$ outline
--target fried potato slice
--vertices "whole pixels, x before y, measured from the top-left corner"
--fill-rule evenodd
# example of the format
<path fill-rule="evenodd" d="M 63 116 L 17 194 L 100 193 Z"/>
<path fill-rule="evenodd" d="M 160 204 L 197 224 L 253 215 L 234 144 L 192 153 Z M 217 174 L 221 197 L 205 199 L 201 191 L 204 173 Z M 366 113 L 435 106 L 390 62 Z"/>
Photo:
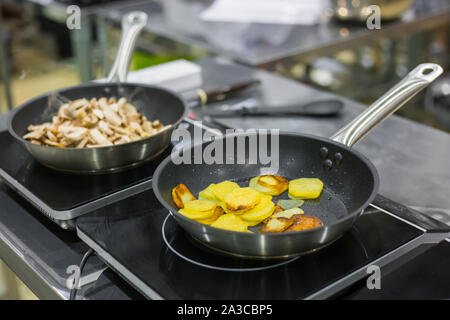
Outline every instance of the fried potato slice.
<path fill-rule="evenodd" d="M 214 227 L 228 230 L 242 232 L 246 232 L 248 231 L 248 227 L 246 223 L 239 217 L 235 215 L 230 213 L 227 213 L 222 215 L 210 225 Z"/>
<path fill-rule="evenodd" d="M 224 214 L 224 209 L 218 206 L 217 206 L 214 211 L 213 215 L 211 217 L 204 219 L 194 219 L 198 222 L 209 225 L 215 221 L 222 215 Z"/>
<path fill-rule="evenodd" d="M 322 191 L 323 187 L 323 183 L 320 179 L 316 178 L 298 178 L 300 179 L 291 180 L 289 183 L 289 195 L 295 198 L 304 199 L 314 199 L 319 197 Z"/>
<path fill-rule="evenodd" d="M 323 224 L 321 220 L 317 217 L 308 214 L 304 214 L 302 215 L 294 215 L 293 218 L 294 222 L 290 227 L 285 230 L 285 232 L 289 232 L 300 231 L 311 229 L 323 226 Z"/>
<path fill-rule="evenodd" d="M 275 205 L 272 201 L 272 197 L 268 195 L 263 195 L 261 200 L 258 204 L 257 206 L 243 214 L 240 217 L 247 222 L 257 222 L 256 224 L 252 224 L 252 225 L 256 225 L 258 223 L 271 216 L 275 209 Z"/>
<path fill-rule="evenodd" d="M 207 188 L 199 192 L 198 198 L 201 200 L 206 200 L 221 201 L 214 195 L 213 190 L 216 185 L 214 184 L 210 184 Z"/>
<path fill-rule="evenodd" d="M 287 219 L 289 218 L 280 217 L 278 218 L 272 218 L 267 221 L 259 230 L 260 233 L 277 233 L 282 232 L 288 228 L 294 223 L 294 219 L 293 218 Z"/>
<path fill-rule="evenodd" d="M 187 217 L 188 215 L 194 219 L 203 219 L 211 217 L 214 213 L 215 210 L 217 206 L 217 203 L 213 201 L 209 200 L 192 200 L 192 201 L 185 203 L 185 205 L 183 209 L 186 214 Z"/>
<path fill-rule="evenodd" d="M 190 192 L 186 185 L 182 184 L 178 184 L 175 188 L 172 189 L 172 198 L 175 203 L 179 209 L 184 207 L 187 202 L 194 200 L 196 200 L 195 196 Z"/>
<path fill-rule="evenodd" d="M 202 215 L 192 214 L 184 209 L 184 208 L 178 210 L 179 213 L 188 218 L 193 220 L 200 219 L 206 219 L 211 216 L 213 215 L 214 211 L 210 212 L 207 214 Z"/>
<path fill-rule="evenodd" d="M 213 193 L 215 197 L 221 201 L 224 201 L 226 196 L 234 190 L 240 188 L 238 184 L 234 182 L 230 181 L 224 181 L 215 185 L 211 188 L 211 192 Z"/>
<path fill-rule="evenodd" d="M 283 208 L 279 207 L 281 206 L 275 205 L 275 208 L 273 214 L 277 214 L 276 213 L 284 211 Z"/>
<path fill-rule="evenodd" d="M 249 186 L 259 192 L 270 195 L 277 196 L 281 194 L 288 189 L 289 183 L 286 179 L 280 176 L 274 175 L 263 175 L 256 177 L 252 178 L 249 182 Z"/>
<path fill-rule="evenodd" d="M 274 210 L 271 216 L 270 216 L 262 221 L 264 223 L 268 222 L 269 219 L 273 217 L 278 213 L 284 211 L 284 209 L 277 205 L 275 205 Z"/>
<path fill-rule="evenodd" d="M 262 199 L 262 195 L 253 189 L 248 187 L 244 188 L 237 188 L 233 190 L 225 196 L 224 203 L 224 209 L 227 213 L 242 214 L 256 207 Z"/>
<path fill-rule="evenodd" d="M 290 209 L 275 213 L 270 217 L 273 218 L 277 218 L 282 217 L 290 219 L 291 217 L 295 215 L 299 215 L 304 214 L 304 211 L 302 209 L 298 208 L 292 208 Z"/>
<path fill-rule="evenodd" d="M 288 210 L 288 209 L 300 207 L 304 202 L 304 200 L 298 199 L 290 199 L 288 200 L 282 199 L 277 202 L 277 205 L 283 209 L 284 210 Z"/>
<path fill-rule="evenodd" d="M 259 185 L 268 189 L 270 191 L 266 192 L 266 193 L 270 195 L 277 196 L 281 194 L 288 189 L 289 183 L 286 179 L 280 176 L 274 175 L 263 175 L 258 178 L 257 183 Z"/>

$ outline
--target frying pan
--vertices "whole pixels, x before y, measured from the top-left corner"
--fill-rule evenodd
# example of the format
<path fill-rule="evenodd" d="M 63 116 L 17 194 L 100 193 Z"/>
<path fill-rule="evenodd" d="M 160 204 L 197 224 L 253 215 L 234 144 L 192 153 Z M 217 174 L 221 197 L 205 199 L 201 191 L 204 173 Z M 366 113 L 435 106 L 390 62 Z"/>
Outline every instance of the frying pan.
<path fill-rule="evenodd" d="M 184 101 L 176 92 L 155 86 L 130 83 L 125 83 L 130 60 L 138 34 L 147 23 L 147 15 L 142 12 L 131 12 L 125 16 L 122 22 L 122 37 L 116 58 L 106 83 L 93 83 L 75 86 L 52 92 L 39 96 L 25 103 L 13 111 L 8 122 L 8 129 L 11 135 L 21 143 L 37 161 L 46 166 L 54 169 L 71 173 L 84 174 L 97 174 L 113 172 L 126 169 L 152 159 L 162 153 L 169 145 L 172 132 L 186 115 L 186 106 Z M 147 138 L 123 144 L 90 148 L 60 148 L 34 144 L 22 138 L 30 124 L 36 124 L 51 121 L 52 116 L 56 114 L 61 104 L 68 100 L 83 98 L 103 97 L 125 97 L 135 105 L 138 112 L 143 114 L 150 120 L 158 120 L 165 125 L 170 125 L 167 129 Z"/>
<path fill-rule="evenodd" d="M 179 214 L 171 196 L 171 189 L 181 183 L 185 184 L 194 195 L 211 184 L 227 180 L 235 181 L 242 186 L 247 186 L 250 178 L 264 174 L 270 174 L 262 164 L 252 164 L 249 158 L 252 149 L 247 141 L 256 138 L 259 143 L 252 146 L 259 152 L 265 146 L 269 154 L 278 150 L 271 147 L 270 138 L 263 139 L 262 132 L 258 131 L 238 133 L 221 136 L 216 141 L 222 139 L 223 155 L 227 155 L 226 147 L 230 141 L 236 146 L 239 139 L 245 139 L 245 150 L 239 150 L 239 155 L 245 157 L 245 164 L 209 164 L 195 164 L 195 155 L 202 151 L 213 141 L 204 141 L 181 150 L 181 156 L 190 151 L 190 163 L 175 164 L 170 155 L 159 165 L 153 177 L 153 189 L 157 198 L 183 229 L 195 239 L 208 246 L 223 252 L 240 256 L 266 258 L 295 256 L 320 249 L 336 240 L 349 230 L 362 212 L 376 196 L 379 184 L 379 177 L 375 167 L 363 154 L 351 148 L 373 128 L 394 112 L 442 73 L 442 67 L 429 63 L 420 65 L 413 70 L 401 81 L 361 114 L 329 139 L 306 134 L 279 132 L 279 171 L 275 173 L 288 179 L 304 177 L 316 177 L 324 181 L 324 188 L 320 197 L 315 200 L 306 200 L 301 208 L 307 213 L 322 219 L 323 227 L 296 232 L 268 234 L 252 233 L 236 232 L 212 227 L 197 222 Z M 234 154 L 234 160 L 238 155 L 237 148 L 233 148 Z"/>

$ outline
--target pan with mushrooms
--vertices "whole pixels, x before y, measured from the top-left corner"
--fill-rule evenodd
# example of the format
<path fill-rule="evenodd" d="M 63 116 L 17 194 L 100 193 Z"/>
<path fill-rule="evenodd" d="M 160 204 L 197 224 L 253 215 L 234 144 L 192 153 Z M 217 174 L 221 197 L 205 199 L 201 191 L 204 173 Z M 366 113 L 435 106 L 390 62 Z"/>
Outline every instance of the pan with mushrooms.
<path fill-rule="evenodd" d="M 22 137 L 35 144 L 57 147 L 63 147 L 84 148 L 115 145 L 130 142 L 149 137 L 167 128 L 158 120 L 151 121 L 145 116 L 137 111 L 136 107 L 130 103 L 123 97 L 117 101 L 114 97 L 109 98 L 101 97 L 88 100 L 84 98 L 69 102 L 62 105 L 59 109 L 56 115 L 52 117 L 52 122 L 46 122 L 41 124 L 28 126 L 28 133 Z"/>
<path fill-rule="evenodd" d="M 139 32 L 147 24 L 147 15 L 143 12 L 129 12 L 122 20 L 122 38 L 114 64 L 106 82 L 84 84 L 55 91 L 37 97 L 14 109 L 9 118 L 8 129 L 11 135 L 19 141 L 38 162 L 53 169 L 76 174 L 99 174 L 115 172 L 142 164 L 162 154 L 170 144 L 172 132 L 186 115 L 186 103 L 177 93 L 167 89 L 150 85 L 126 83 L 126 77 L 132 52 Z"/>

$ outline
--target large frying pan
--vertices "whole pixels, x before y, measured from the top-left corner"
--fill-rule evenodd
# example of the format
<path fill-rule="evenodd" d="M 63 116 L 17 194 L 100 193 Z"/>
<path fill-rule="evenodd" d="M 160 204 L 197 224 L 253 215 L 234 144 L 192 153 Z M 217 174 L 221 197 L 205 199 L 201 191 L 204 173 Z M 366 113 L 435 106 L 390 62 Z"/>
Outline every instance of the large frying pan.
<path fill-rule="evenodd" d="M 43 165 L 58 170 L 72 173 L 91 174 L 107 173 L 121 170 L 137 165 L 154 158 L 164 151 L 169 145 L 173 129 L 179 124 L 186 114 L 186 106 L 184 100 L 175 92 L 155 86 L 129 83 L 125 83 L 130 60 L 134 47 L 136 39 L 141 29 L 146 25 L 147 15 L 142 12 L 131 12 L 125 16 L 122 22 L 123 31 L 121 41 L 115 61 L 106 83 L 93 83 L 76 86 L 48 93 L 37 97 L 27 102 L 13 111 L 9 119 L 8 128 L 10 134 L 23 144 L 33 157 Z M 51 117 L 56 114 L 61 104 L 68 100 L 83 98 L 104 97 L 125 97 L 137 107 L 138 111 L 151 120 L 159 120 L 165 125 L 171 125 L 168 129 L 147 138 L 128 143 L 118 145 L 79 149 L 75 148 L 60 148 L 34 144 L 22 138 L 30 124 L 36 124 L 50 121 Z"/>
<path fill-rule="evenodd" d="M 375 167 L 364 155 L 351 148 L 374 127 L 394 112 L 442 73 L 442 68 L 436 64 L 420 64 L 404 79 L 361 114 L 329 139 L 310 135 L 295 133 L 279 133 L 279 170 L 277 174 L 289 179 L 304 177 L 319 177 L 324 183 L 324 190 L 318 200 L 306 200 L 302 208 L 305 212 L 320 218 L 325 226 L 298 232 L 268 234 L 236 232 L 216 228 L 196 222 L 178 213 L 171 196 L 171 189 L 181 183 L 187 185 L 191 192 L 196 194 L 210 184 L 226 180 L 235 181 L 246 187 L 250 178 L 261 175 L 265 169 L 259 164 L 249 164 L 249 146 L 247 142 L 245 153 L 246 164 L 194 164 L 194 156 L 198 151 L 202 152 L 211 141 L 187 147 L 183 152 L 191 152 L 191 164 L 175 164 L 169 156 L 158 167 L 153 177 L 153 187 L 156 197 L 170 212 L 179 225 L 195 239 L 210 247 L 235 255 L 257 257 L 287 257 L 315 251 L 335 241 L 351 228 L 356 220 L 377 194 L 379 183 L 379 177 Z M 236 147 L 238 138 L 261 138 L 261 131 L 225 135 L 218 139 L 231 139 Z M 266 147 L 271 150 L 270 139 L 266 139 Z M 224 156 L 227 143 L 223 140 Z M 234 147 L 234 159 L 237 159 L 237 151 Z M 258 152 L 261 147 L 258 143 Z"/>

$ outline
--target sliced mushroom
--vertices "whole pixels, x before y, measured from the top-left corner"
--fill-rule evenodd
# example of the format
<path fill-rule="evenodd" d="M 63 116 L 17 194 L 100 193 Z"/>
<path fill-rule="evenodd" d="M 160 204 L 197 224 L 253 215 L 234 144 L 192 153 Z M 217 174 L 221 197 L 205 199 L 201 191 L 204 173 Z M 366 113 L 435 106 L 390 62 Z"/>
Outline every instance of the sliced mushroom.
<path fill-rule="evenodd" d="M 46 145 L 58 147 L 63 147 L 63 145 L 61 143 L 52 141 L 48 139 L 44 139 L 43 141 Z"/>
<path fill-rule="evenodd" d="M 149 134 L 152 134 L 156 132 L 156 131 L 153 127 L 151 123 L 152 122 L 147 121 L 144 121 L 141 126 L 144 131 Z"/>
<path fill-rule="evenodd" d="M 84 98 L 80 99 L 78 99 L 72 102 L 70 105 L 72 108 L 72 110 L 77 110 L 88 105 L 90 103 Z"/>
<path fill-rule="evenodd" d="M 114 133 L 114 132 L 109 126 L 106 122 L 101 120 L 98 124 L 98 128 L 99 128 L 101 132 L 105 133 L 107 135 L 113 135 Z"/>
<path fill-rule="evenodd" d="M 96 115 L 98 119 L 104 119 L 104 115 L 102 111 L 99 109 L 93 109 L 92 112 Z"/>
<path fill-rule="evenodd" d="M 69 104 L 64 104 L 59 108 L 57 116 L 61 118 L 71 120 L 72 118 L 72 116 L 69 111 Z"/>
<path fill-rule="evenodd" d="M 119 99 L 117 103 L 119 111 L 121 109 L 123 109 L 123 108 L 127 103 L 127 102 L 126 98 L 123 97 Z"/>
<path fill-rule="evenodd" d="M 98 103 L 101 109 L 103 110 L 107 108 L 108 107 L 108 103 L 106 98 L 104 97 L 103 97 L 99 99 Z"/>
<path fill-rule="evenodd" d="M 58 139 L 57 138 L 51 131 L 47 130 L 46 134 L 48 138 L 49 139 L 54 142 L 58 142 Z"/>
<path fill-rule="evenodd" d="M 121 108 L 126 115 L 136 114 L 137 112 L 136 106 L 135 108 L 132 104 L 129 103 L 127 103 Z"/>
<path fill-rule="evenodd" d="M 76 148 L 84 148 L 88 142 L 90 140 L 87 138 L 85 138 L 81 140 L 76 146 Z"/>
<path fill-rule="evenodd" d="M 42 138 L 45 135 L 46 131 L 44 130 L 36 130 L 28 133 L 23 136 L 24 139 L 29 139 L 38 140 Z"/>
<path fill-rule="evenodd" d="M 109 108 L 115 112 L 118 112 L 119 111 L 119 107 L 117 103 L 113 103 L 109 105 Z"/>
<path fill-rule="evenodd" d="M 128 137 L 129 136 L 121 136 L 120 138 L 114 141 L 114 144 L 118 144 L 127 143 L 131 141 Z"/>
<path fill-rule="evenodd" d="M 135 122 L 131 122 L 129 123 L 130 129 L 130 131 L 136 133 L 140 135 L 143 131 L 142 127 L 138 124 L 140 123 Z"/>
<path fill-rule="evenodd" d="M 93 129 L 89 131 L 91 137 L 95 142 L 96 143 L 100 145 L 104 145 L 108 143 L 109 141 L 106 136 L 101 133 L 98 129 Z"/>
<path fill-rule="evenodd" d="M 131 133 L 125 128 L 123 128 L 118 126 L 110 125 L 110 128 L 114 129 L 113 130 L 121 135 L 128 135 Z"/>
<path fill-rule="evenodd" d="M 98 121 L 98 120 L 97 116 L 92 113 L 83 118 L 81 124 L 85 127 L 91 127 L 95 125 Z"/>
<path fill-rule="evenodd" d="M 105 117 L 107 121 L 116 126 L 120 126 L 122 123 L 122 121 L 116 112 L 109 108 L 105 108 L 103 111 Z"/>
<path fill-rule="evenodd" d="M 72 141 L 79 141 L 83 139 L 87 132 L 87 129 L 82 127 L 73 127 L 72 130 L 68 130 L 64 133 L 64 137 Z"/>

